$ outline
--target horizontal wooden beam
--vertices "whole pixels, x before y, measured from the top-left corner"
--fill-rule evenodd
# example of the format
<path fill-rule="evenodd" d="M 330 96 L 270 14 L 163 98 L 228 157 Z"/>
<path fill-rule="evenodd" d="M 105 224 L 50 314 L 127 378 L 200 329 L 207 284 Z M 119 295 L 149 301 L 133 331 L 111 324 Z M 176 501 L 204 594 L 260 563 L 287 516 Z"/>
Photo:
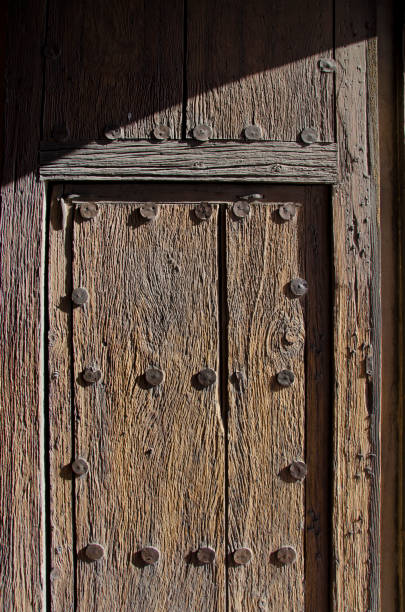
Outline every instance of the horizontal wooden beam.
<path fill-rule="evenodd" d="M 291 183 L 335 183 L 337 179 L 337 145 L 333 143 L 304 146 L 295 142 L 263 142 L 245 143 L 238 141 L 214 141 L 202 144 L 182 141 L 168 141 L 156 144 L 146 141 L 117 141 L 113 142 L 97 141 L 98 142 L 66 144 L 43 143 L 41 147 L 40 164 L 40 176 L 42 180 L 129 181 L 153 181 L 157 180 L 182 181 L 237 181 Z"/>

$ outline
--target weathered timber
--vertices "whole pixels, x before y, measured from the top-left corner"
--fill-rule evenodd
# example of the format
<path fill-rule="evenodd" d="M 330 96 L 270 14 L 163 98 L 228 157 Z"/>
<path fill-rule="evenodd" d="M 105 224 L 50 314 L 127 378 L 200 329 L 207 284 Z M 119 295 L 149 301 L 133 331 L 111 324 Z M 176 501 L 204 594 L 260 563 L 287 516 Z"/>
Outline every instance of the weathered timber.
<path fill-rule="evenodd" d="M 150 137 L 153 129 L 160 124 L 168 125 L 171 137 L 181 138 L 181 118 L 183 87 L 183 0 L 174 0 L 170 2 L 133 0 L 116 0 L 110 3 L 103 0 L 72 2 L 50 0 L 49 5 L 47 44 L 45 48 L 45 79 L 43 133 L 46 139 L 55 137 L 93 140 L 104 136 L 105 127 L 119 128 L 126 137 L 139 138 Z"/>
<path fill-rule="evenodd" d="M 336 60 L 340 68 L 337 74 L 337 104 L 340 180 L 333 193 L 334 289 L 334 444 L 333 458 L 334 472 L 333 499 L 333 610 L 337 612 L 365 609 L 375 612 L 379 611 L 379 555 L 380 423 L 381 340 L 378 157 L 376 86 L 376 51 L 374 13 L 374 3 L 363 1 L 354 6 L 349 2 L 338 3 L 336 14 Z M 349 30 L 358 38 L 349 45 L 347 39 Z"/>
<path fill-rule="evenodd" d="M 49 237 L 48 298 L 48 383 L 49 409 L 48 413 L 49 445 L 49 520 L 51 527 L 50 568 L 50 589 L 51 609 L 55 611 L 74 610 L 74 537 L 72 497 L 75 476 L 70 468 L 73 455 L 71 417 L 71 387 L 72 365 L 71 345 L 72 339 L 72 302 L 70 298 L 72 292 L 71 255 L 73 207 L 62 200 L 63 186 L 54 187 L 50 200 Z"/>
<path fill-rule="evenodd" d="M 0 318 L 1 337 L 0 344 L 1 429 L 0 438 L 0 505 L 1 519 L 0 610 L 42 611 L 45 597 L 44 552 L 44 527 L 42 473 L 41 427 L 40 328 L 40 273 L 44 187 L 36 181 L 37 154 L 40 135 L 42 65 L 41 48 L 44 36 L 46 5 L 38 0 L 29 4 L 11 1 L 3 11 L 4 31 L 7 35 L 4 83 L 4 123 L 1 130 L 3 144 L 0 231 L 1 255 L 1 282 L 2 302 Z"/>
<path fill-rule="evenodd" d="M 307 147 L 295 142 L 267 142 L 263 143 L 217 142 L 195 145 L 183 141 L 154 144 L 140 141 L 122 141 L 111 143 L 105 142 L 61 144 L 43 143 L 41 149 L 40 173 L 42 180 L 112 180 L 121 181 L 138 180 L 241 181 L 304 183 L 335 183 L 337 176 L 337 144 L 315 144 Z"/>
<path fill-rule="evenodd" d="M 266 140 L 295 141 L 302 128 L 315 127 L 320 142 L 334 141 L 334 74 L 321 72 L 318 65 L 320 58 L 333 57 L 333 0 L 304 0 L 298 4 L 293 0 L 286 0 L 282 3 L 266 0 L 236 0 L 228 2 L 189 0 L 187 4 L 187 113 L 186 118 L 187 136 L 192 137 L 192 130 L 196 124 L 208 124 L 212 129 L 212 138 L 243 138 L 246 125 L 255 124 L 262 128 L 262 137 Z"/>
<path fill-rule="evenodd" d="M 228 554 L 242 546 L 252 548 L 253 556 L 249 565 L 243 568 L 231 565 L 228 570 L 230 609 L 235 610 L 325 610 L 328 603 L 328 531 L 329 500 L 327 495 L 329 475 L 328 468 L 329 390 L 328 299 L 321 304 L 318 297 L 328 290 L 327 191 L 321 188 L 311 190 L 302 188 L 299 199 L 292 200 L 297 209 L 293 220 L 284 223 L 277 212 L 281 202 L 268 202 L 252 205 L 249 218 L 237 222 L 229 213 L 227 220 L 226 255 L 227 259 L 226 286 L 228 322 L 229 405 L 228 424 L 228 476 L 229 515 Z M 305 482 L 293 482 L 288 476 L 288 467 L 296 460 L 308 462 L 309 471 Z M 291 295 L 288 288 L 290 280 L 298 275 L 309 281 L 309 294 L 299 299 Z M 276 551 L 282 546 L 292 546 L 298 553 L 294 565 L 282 567 L 276 562 Z M 286 389 L 276 382 L 277 373 L 286 368 L 294 373 L 294 383 Z"/>
<path fill-rule="evenodd" d="M 85 458 L 90 467 L 88 475 L 76 482 L 76 524 L 78 561 L 77 600 L 79 609 L 121 609 L 152 610 L 224 610 L 224 433 L 218 397 L 218 384 L 202 390 L 196 381 L 196 374 L 206 366 L 218 371 L 217 278 L 217 211 L 205 223 L 196 223 L 188 207 L 162 203 L 156 218 L 150 222 L 142 222 L 137 205 L 101 205 L 98 217 L 85 222 L 76 209 L 73 246 L 73 286 L 85 286 L 90 296 L 86 305 L 74 309 L 73 322 L 75 453 Z M 95 564 L 87 563 L 84 557 L 87 544 L 92 541 L 102 544 L 106 556 Z M 200 546 L 211 546 L 216 552 L 217 562 L 200 567 L 197 563 L 196 552 Z M 156 565 L 144 566 L 138 552 L 146 546 L 156 547 L 162 555 Z M 145 382 L 144 372 L 153 366 L 165 372 L 163 382 L 152 388 Z M 84 383 L 82 373 L 87 366 L 98 366 L 103 378 L 94 385 Z"/>

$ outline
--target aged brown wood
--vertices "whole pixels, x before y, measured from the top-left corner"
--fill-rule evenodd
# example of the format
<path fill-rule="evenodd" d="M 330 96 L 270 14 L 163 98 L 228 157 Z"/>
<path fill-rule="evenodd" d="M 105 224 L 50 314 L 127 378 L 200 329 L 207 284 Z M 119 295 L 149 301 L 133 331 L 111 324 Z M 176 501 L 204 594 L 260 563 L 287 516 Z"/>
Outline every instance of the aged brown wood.
<path fill-rule="evenodd" d="M 7 38 L 4 83 L 4 121 L 2 129 L 3 142 L 0 231 L 1 253 L 1 282 L 2 300 L 0 320 L 1 335 L 0 346 L 1 427 L 0 442 L 0 510 L 1 516 L 0 609 L 5 610 L 41 610 L 45 594 L 43 488 L 43 479 L 41 442 L 42 419 L 40 366 L 40 272 L 44 186 L 37 183 L 35 170 L 40 136 L 41 92 L 41 45 L 43 41 L 45 21 L 45 3 L 34 0 L 29 6 L 24 3 L 9 3 L 4 34 Z M 1 21 L 6 21 L 4 8 Z"/>
<path fill-rule="evenodd" d="M 46 50 L 55 50 L 46 56 L 45 90 L 43 132 L 46 139 L 52 138 L 55 128 L 64 129 L 66 140 L 92 140 L 103 137 L 106 126 L 121 126 L 126 137 L 141 138 L 149 137 L 154 127 L 160 124 L 169 125 L 171 137 L 181 138 L 183 42 L 183 0 L 164 2 L 159 0 L 141 1 L 116 0 L 110 3 L 103 0 L 74 2 L 51 0 L 49 4 L 48 30 Z"/>
<path fill-rule="evenodd" d="M 124 609 L 151 610 L 183 609 L 206 610 L 224 610 L 224 430 L 218 398 L 218 384 L 203 390 L 196 382 L 196 375 L 204 367 L 218 368 L 216 212 L 205 223 L 196 223 L 188 206 L 160 204 L 158 217 L 147 224 L 140 219 L 137 205 L 104 204 L 95 220 L 85 221 L 76 213 L 74 225 L 73 263 L 73 286 L 86 286 L 89 293 L 88 303 L 74 310 L 73 334 L 75 409 L 75 452 L 87 460 L 90 467 L 88 475 L 76 482 L 76 522 L 78 561 L 77 598 L 79 609 Z M 84 549 L 91 540 L 104 546 L 105 557 L 95 565 L 83 561 Z M 157 564 L 145 568 L 139 560 L 139 551 L 146 546 L 158 547 L 161 557 Z M 200 546 L 211 546 L 216 552 L 218 562 L 202 567 L 197 563 L 196 552 Z M 144 372 L 152 366 L 164 371 L 164 382 L 152 389 L 145 383 Z M 87 366 L 99 367 L 103 378 L 94 385 L 84 384 L 82 374 Z"/>
<path fill-rule="evenodd" d="M 212 127 L 214 138 L 241 138 L 246 125 L 257 124 L 262 128 L 263 138 L 270 140 L 295 141 L 304 127 L 316 127 L 321 143 L 334 141 L 333 73 L 322 73 L 318 66 L 319 58 L 332 57 L 333 43 L 333 3 L 329 0 L 306 0 L 298 4 L 293 0 L 280 3 L 263 0 L 225 2 L 189 0 L 187 4 L 187 119 L 188 137 L 194 125 L 206 123 Z"/>
<path fill-rule="evenodd" d="M 70 298 L 72 291 L 71 265 L 72 221 L 73 213 L 72 206 L 60 200 L 64 189 L 60 186 L 53 190 L 50 205 L 49 233 L 48 304 L 48 318 L 49 322 L 48 339 L 48 372 L 49 406 L 48 418 L 49 426 L 49 519 L 51 531 L 52 545 L 50 549 L 50 596 L 53 610 L 72 610 L 74 603 L 74 546 L 72 494 L 74 474 L 70 466 L 73 456 L 71 418 L 71 387 L 72 367 L 71 354 L 72 332 L 72 302 Z"/>
<path fill-rule="evenodd" d="M 335 144 L 315 144 L 305 148 L 301 144 L 289 142 L 243 144 L 236 142 L 219 143 L 213 142 L 191 147 L 188 142 L 164 142 L 157 144 L 132 141 L 121 141 L 108 144 L 98 142 L 87 144 L 83 143 L 64 145 L 48 143 L 42 143 L 40 173 L 42 180 L 114 180 L 118 181 L 139 180 L 163 180 L 236 181 L 240 180 L 266 182 L 315 183 L 335 183 L 337 176 L 337 148 Z"/>
<path fill-rule="evenodd" d="M 379 609 L 379 501 L 380 479 L 380 404 L 381 314 L 379 296 L 380 282 L 377 111 L 376 96 L 376 53 L 374 5 L 364 1 L 356 4 L 355 11 L 351 2 L 338 3 L 336 17 L 336 58 L 339 69 L 337 75 L 337 104 L 340 182 L 334 189 L 333 205 L 334 275 L 334 422 L 333 549 L 334 573 L 333 610 L 340 611 L 366 609 L 375 612 Z M 354 42 L 349 45 L 347 39 L 348 31 L 353 31 Z"/>
<path fill-rule="evenodd" d="M 229 496 L 229 554 L 243 545 L 253 550 L 252 562 L 245 568 L 229 567 L 230 610 L 304 610 L 327 609 L 328 593 L 328 485 L 328 354 L 328 302 L 320 303 L 319 297 L 328 289 L 328 252 L 326 240 L 328 201 L 324 190 L 302 190 L 299 197 L 290 200 L 298 209 L 292 221 L 283 222 L 278 211 L 280 202 L 251 205 L 251 217 L 237 222 L 229 213 L 227 223 L 227 289 L 230 381 L 228 426 Z M 307 497 L 306 504 L 304 497 L 305 484 L 288 478 L 288 467 L 294 460 L 303 460 L 308 456 Z M 298 275 L 309 280 L 309 294 L 301 298 L 294 297 L 289 290 L 290 280 Z M 276 550 L 291 545 L 297 552 L 297 561 L 284 569 L 277 562 Z M 286 389 L 276 383 L 276 374 L 286 368 L 294 372 L 295 382 Z M 305 373 L 304 353 L 306 341 L 307 369 Z M 304 562 L 306 567 L 304 588 Z"/>

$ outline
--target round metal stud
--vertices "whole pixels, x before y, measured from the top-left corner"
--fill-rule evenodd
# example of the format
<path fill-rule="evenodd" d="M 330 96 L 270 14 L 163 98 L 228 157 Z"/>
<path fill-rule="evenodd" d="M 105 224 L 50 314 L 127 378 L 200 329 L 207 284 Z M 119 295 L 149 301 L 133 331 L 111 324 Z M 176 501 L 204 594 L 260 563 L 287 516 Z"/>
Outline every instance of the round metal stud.
<path fill-rule="evenodd" d="M 237 200 L 233 205 L 232 210 L 233 214 L 236 218 L 241 219 L 248 217 L 248 216 L 250 212 L 250 205 L 248 201 L 244 200 Z"/>
<path fill-rule="evenodd" d="M 79 209 L 80 214 L 83 219 L 87 220 L 95 218 L 99 213 L 99 206 L 97 203 L 93 202 L 88 202 L 80 204 Z"/>
<path fill-rule="evenodd" d="M 105 553 L 103 546 L 97 543 L 89 543 L 86 548 L 85 550 L 86 558 L 91 561 L 97 561 L 103 558 Z"/>
<path fill-rule="evenodd" d="M 309 145 L 314 143 L 318 141 L 318 136 L 317 131 L 313 128 L 305 128 L 305 129 L 301 131 L 300 136 L 301 140 L 304 144 Z"/>
<path fill-rule="evenodd" d="M 216 373 L 213 369 L 209 368 L 205 368 L 198 373 L 197 378 L 199 384 L 203 387 L 208 387 L 215 383 L 216 381 Z"/>
<path fill-rule="evenodd" d="M 146 381 L 149 385 L 154 387 L 157 386 L 162 383 L 164 378 L 164 374 L 163 371 L 157 368 L 149 368 L 149 369 L 145 371 L 144 376 Z"/>
<path fill-rule="evenodd" d="M 291 221 L 296 215 L 296 207 L 294 204 L 286 203 L 282 205 L 278 208 L 278 213 L 280 217 L 283 221 Z"/>
<path fill-rule="evenodd" d="M 253 555 L 251 549 L 244 547 L 238 549 L 234 551 L 233 555 L 233 559 L 236 565 L 244 565 L 248 564 L 251 560 Z"/>
<path fill-rule="evenodd" d="M 111 140 L 115 140 L 123 138 L 123 128 L 120 126 L 107 126 L 104 131 L 104 135 L 106 139 Z"/>
<path fill-rule="evenodd" d="M 160 557 L 160 552 L 157 548 L 153 547 L 145 547 L 140 551 L 140 555 L 143 562 L 148 565 L 152 565 L 157 563 Z"/>
<path fill-rule="evenodd" d="M 153 130 L 153 136 L 156 140 L 160 140 L 160 141 L 169 139 L 170 137 L 170 129 L 168 126 L 164 125 L 157 125 Z"/>
<path fill-rule="evenodd" d="M 336 63 L 333 59 L 329 58 L 323 58 L 319 60 L 318 65 L 322 73 L 331 73 L 336 71 Z"/>
<path fill-rule="evenodd" d="M 157 218 L 159 211 L 159 205 L 155 204 L 148 203 L 143 205 L 139 208 L 139 213 L 142 218 L 143 219 L 147 221 L 152 221 Z"/>
<path fill-rule="evenodd" d="M 293 295 L 300 297 L 304 295 L 308 292 L 308 284 L 306 280 L 301 278 L 295 278 L 291 280 L 290 285 L 290 289 Z"/>
<path fill-rule="evenodd" d="M 90 384 L 95 384 L 100 381 L 102 377 L 102 373 L 101 370 L 96 367 L 92 366 L 87 366 L 84 370 L 82 374 L 84 381 Z"/>
<path fill-rule="evenodd" d="M 304 480 L 307 474 L 307 467 L 305 463 L 301 461 L 293 461 L 288 468 L 289 473 L 294 480 L 296 481 L 300 481 Z"/>
<path fill-rule="evenodd" d="M 291 386 L 294 382 L 295 378 L 294 374 L 291 370 L 285 369 L 278 373 L 276 377 L 277 379 L 278 384 L 283 387 L 287 387 Z"/>
<path fill-rule="evenodd" d="M 262 130 L 260 126 L 256 125 L 249 125 L 244 128 L 244 136 L 246 140 L 255 141 L 253 140 L 258 140 L 262 139 Z"/>
<path fill-rule="evenodd" d="M 203 124 L 199 124 L 201 125 L 197 125 L 192 131 L 192 134 L 195 139 L 202 142 L 207 141 L 212 137 L 212 129 L 209 125 Z"/>
<path fill-rule="evenodd" d="M 210 547 L 202 547 L 200 548 L 199 548 L 196 554 L 197 560 L 202 564 L 212 564 L 215 560 L 215 558 L 216 554 L 214 549 Z"/>
<path fill-rule="evenodd" d="M 276 558 L 278 562 L 283 565 L 287 565 L 291 564 L 296 561 L 297 554 L 294 548 L 290 546 L 284 546 L 276 551 Z"/>
<path fill-rule="evenodd" d="M 212 215 L 213 211 L 213 208 L 211 204 L 206 202 L 202 202 L 196 206 L 194 210 L 194 213 L 197 218 L 202 221 L 208 220 Z"/>
<path fill-rule="evenodd" d="M 86 303 L 89 297 L 88 293 L 86 288 L 82 287 L 78 287 L 73 290 L 71 297 L 72 301 L 77 305 L 82 305 Z"/>
<path fill-rule="evenodd" d="M 89 465 L 85 459 L 81 457 L 77 457 L 72 463 L 71 466 L 72 470 L 76 476 L 82 476 L 89 472 Z"/>

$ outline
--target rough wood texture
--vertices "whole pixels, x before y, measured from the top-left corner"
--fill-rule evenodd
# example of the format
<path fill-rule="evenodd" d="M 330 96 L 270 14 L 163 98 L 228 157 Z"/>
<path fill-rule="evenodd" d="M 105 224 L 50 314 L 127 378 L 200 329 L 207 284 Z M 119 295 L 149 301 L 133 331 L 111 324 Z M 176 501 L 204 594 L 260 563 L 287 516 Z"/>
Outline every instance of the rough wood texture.
<path fill-rule="evenodd" d="M 301 144 L 289 142 L 244 144 L 236 142 L 218 143 L 213 142 L 194 146 L 186 142 L 166 142 L 158 144 L 143 142 L 127 142 L 122 141 L 114 143 L 100 143 L 59 145 L 46 143 L 42 145 L 40 168 L 41 178 L 45 180 L 149 180 L 248 181 L 288 183 L 335 183 L 337 176 L 337 149 L 336 144 L 303 146 Z"/>
<path fill-rule="evenodd" d="M 298 211 L 294 221 L 282 223 L 277 212 L 280 203 L 253 205 L 250 218 L 238 222 L 229 214 L 227 224 L 227 288 L 230 384 L 228 425 L 229 497 L 229 553 L 242 545 L 253 549 L 253 559 L 247 567 L 229 567 L 230 610 L 326 610 L 328 599 L 328 516 L 327 491 L 328 399 L 328 312 L 326 299 L 321 308 L 317 297 L 327 290 L 328 260 L 325 236 L 328 202 L 321 190 L 306 198 L 303 188 L 299 198 L 293 199 Z M 286 470 L 293 460 L 306 460 L 307 453 L 310 470 L 307 479 L 307 499 L 305 504 L 305 483 L 288 481 Z M 282 545 L 291 545 L 297 550 L 297 563 L 283 568 L 275 563 L 274 553 Z M 310 284 L 309 295 L 300 299 L 292 298 L 287 284 L 296 276 L 307 278 Z M 276 374 L 287 367 L 295 373 L 295 383 L 289 388 L 280 388 L 275 379 Z M 304 351 L 306 341 L 309 369 L 305 372 Z M 304 584 L 305 565 L 307 572 L 308 596 Z M 315 301 L 309 310 L 305 316 L 306 302 Z M 320 382 L 327 385 L 315 392 L 315 385 Z M 286 339 L 287 332 L 293 336 L 291 344 Z M 316 462 L 326 462 L 319 470 Z"/>
<path fill-rule="evenodd" d="M 358 2 L 354 11 L 352 2 L 342 2 L 337 5 L 336 57 L 339 68 L 337 78 L 337 104 L 339 153 L 341 181 L 334 189 L 333 205 L 334 269 L 335 296 L 334 305 L 334 440 L 333 530 L 334 546 L 334 576 L 333 607 L 335 611 L 368 610 L 375 612 L 379 609 L 379 500 L 380 478 L 380 397 L 381 322 L 379 294 L 380 286 L 378 159 L 376 87 L 376 43 L 374 38 L 374 3 Z M 353 44 L 348 45 L 348 32 L 353 32 Z"/>
<path fill-rule="evenodd" d="M 0 239 L 1 247 L 1 282 L 2 304 L 0 319 L 1 336 L 0 345 L 0 376 L 1 398 L 0 471 L 1 550 L 0 557 L 0 609 L 5 610 L 42 610 L 44 596 L 43 537 L 43 494 L 41 482 L 41 450 L 40 329 L 40 270 L 44 189 L 36 180 L 35 172 L 40 132 L 41 92 L 41 45 L 44 33 L 45 17 L 45 4 L 36 0 L 28 5 L 21 2 L 9 2 L 7 18 L 7 57 L 5 71 L 6 84 L 1 201 Z"/>
<path fill-rule="evenodd" d="M 158 0 L 140 1 L 115 0 L 111 2 L 83 0 L 77 1 L 49 0 L 48 32 L 45 50 L 46 69 L 43 131 L 46 139 L 52 138 L 54 127 L 66 127 L 68 140 L 92 140 L 102 137 L 106 126 L 122 126 L 126 137 L 141 138 L 149 137 L 152 128 L 161 123 L 170 126 L 171 137 L 181 137 L 181 120 L 183 77 L 183 0 L 164 2 Z"/>
<path fill-rule="evenodd" d="M 245 126 L 255 123 L 262 127 L 264 139 L 295 142 L 302 128 L 311 126 L 317 129 L 320 141 L 329 142 L 334 140 L 333 74 L 322 74 L 317 66 L 321 57 L 332 57 L 333 41 L 333 4 L 331 0 L 305 0 L 298 4 L 293 0 L 287 0 L 282 3 L 265 0 L 209 1 L 189 0 L 187 4 L 187 127 L 189 131 L 197 124 L 206 123 L 212 126 L 214 138 L 240 138 Z"/>
<path fill-rule="evenodd" d="M 90 297 L 87 305 L 74 309 L 73 331 L 76 453 L 86 458 L 90 466 L 89 475 L 77 481 L 77 548 L 79 556 L 77 583 L 78 609 L 162 610 L 224 610 L 224 468 L 223 427 L 216 384 L 208 389 L 197 388 L 195 376 L 204 367 L 218 368 L 216 213 L 205 223 L 195 223 L 188 207 L 162 204 L 158 219 L 149 224 L 140 223 L 136 205 L 121 206 L 103 205 L 99 217 L 84 223 L 76 211 L 73 252 L 73 285 L 87 287 Z M 202 545 L 212 546 L 217 552 L 217 564 L 197 568 L 193 553 Z M 96 564 L 83 561 L 84 548 L 92 540 L 105 546 L 106 558 Z M 157 566 L 142 567 L 137 552 L 144 546 L 156 546 L 162 554 Z M 142 374 L 152 365 L 165 371 L 164 384 L 153 389 L 147 389 Z M 82 370 L 94 361 L 103 371 L 103 381 L 94 386 L 83 385 Z"/>
<path fill-rule="evenodd" d="M 49 397 L 48 425 L 49 433 L 49 511 L 50 535 L 52 544 L 50 548 L 50 586 L 51 608 L 56 611 L 73 610 L 74 600 L 74 546 L 72 494 L 73 480 L 70 465 L 72 458 L 71 398 L 71 383 L 72 369 L 71 354 L 72 332 L 72 303 L 70 297 L 72 290 L 71 266 L 72 222 L 73 207 L 60 201 L 63 190 L 61 186 L 53 190 L 50 207 L 48 286 L 48 375 Z"/>

